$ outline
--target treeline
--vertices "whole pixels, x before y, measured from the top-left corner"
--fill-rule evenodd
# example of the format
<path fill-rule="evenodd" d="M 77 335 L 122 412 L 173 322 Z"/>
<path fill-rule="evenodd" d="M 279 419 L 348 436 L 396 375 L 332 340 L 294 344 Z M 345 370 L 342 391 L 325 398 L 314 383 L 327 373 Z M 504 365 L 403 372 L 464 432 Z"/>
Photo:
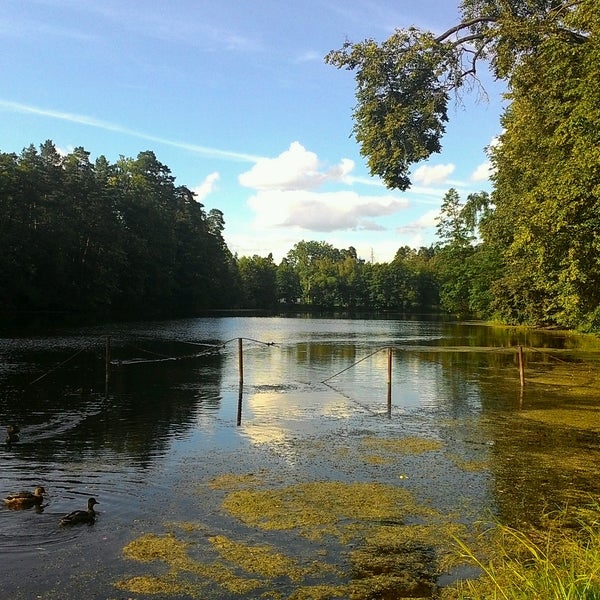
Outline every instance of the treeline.
<path fill-rule="evenodd" d="M 299 242 L 277 266 L 271 256 L 234 257 L 223 240 L 224 216 L 218 209 L 207 211 L 186 186 L 178 186 L 168 167 L 159 162 L 152 151 L 141 152 L 135 159 L 121 157 L 114 165 L 103 156 L 91 162 L 89 153 L 80 146 L 67 155 L 60 154 L 50 140 L 37 147 L 31 145 L 20 154 L 0 153 L 0 308 L 3 313 L 26 312 L 83 312 L 116 317 L 193 315 L 207 309 L 246 308 L 268 309 L 288 304 L 332 308 L 361 308 L 379 310 L 409 310 L 435 307 L 439 302 L 433 249 L 400 248 L 392 263 L 372 264 L 359 258 L 354 248 L 339 250 L 325 242 Z"/>
<path fill-rule="evenodd" d="M 237 261 L 244 306 L 252 308 L 271 308 L 277 305 L 289 305 L 298 304 L 324 308 L 362 309 L 382 311 L 401 311 L 430 310 L 438 305 L 438 287 L 435 271 L 434 248 L 422 248 L 417 250 L 407 247 L 400 248 L 390 263 L 371 263 L 359 258 L 354 247 L 340 250 L 325 242 L 311 241 L 301 241 L 294 246 L 277 266 L 274 262 L 272 256 L 264 257 L 257 256 L 241 258 Z"/>
<path fill-rule="evenodd" d="M 114 316 L 190 314 L 201 309 L 232 305 L 235 301 L 236 265 L 222 237 L 224 222 L 222 213 L 217 210 L 206 212 L 188 188 L 176 185 L 169 169 L 158 161 L 152 152 L 141 152 L 136 159 L 122 158 L 112 165 L 102 156 L 92 163 L 87 152 L 81 147 L 63 157 L 50 140 L 36 149 L 32 144 L 20 154 L 0 153 L 0 307 L 4 314 L 15 311 L 82 311 Z"/>
<path fill-rule="evenodd" d="M 437 229 L 437 243 L 427 248 L 400 247 L 390 263 L 372 263 L 358 257 L 355 248 L 339 249 L 324 241 L 299 241 L 277 265 L 271 256 L 233 256 L 222 237 L 226 221 L 220 210 L 206 210 L 187 187 L 177 185 L 169 170 L 150 150 L 112 164 L 103 156 L 92 162 L 83 147 L 62 156 L 50 140 L 38 147 L 30 146 L 19 155 L 0 153 L 0 310 L 3 315 L 19 312 L 90 313 L 104 318 L 193 316 L 209 309 L 268 309 L 297 306 L 327 309 L 427 312 L 440 309 L 455 315 L 537 325 L 555 324 L 597 332 L 600 299 L 594 245 L 587 247 L 574 224 L 569 235 L 553 238 L 558 252 L 564 243 L 565 253 L 545 254 L 546 284 L 530 275 L 541 264 L 514 257 L 509 261 L 501 246 L 512 224 L 487 193 L 471 194 L 463 201 L 453 188 L 443 198 Z M 542 228 L 525 246 L 537 251 Z M 567 252 L 568 244 L 577 244 L 578 253 Z M 514 281 L 523 283 L 516 294 Z M 586 224 L 596 223 L 597 215 Z"/>

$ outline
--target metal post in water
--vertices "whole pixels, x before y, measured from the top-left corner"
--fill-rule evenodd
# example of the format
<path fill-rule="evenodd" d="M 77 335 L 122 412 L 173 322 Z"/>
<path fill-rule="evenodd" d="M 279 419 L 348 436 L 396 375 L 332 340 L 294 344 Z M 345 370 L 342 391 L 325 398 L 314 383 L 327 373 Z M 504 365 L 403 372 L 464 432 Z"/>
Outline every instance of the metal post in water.
<path fill-rule="evenodd" d="M 109 385 L 110 379 L 110 374 L 111 352 L 111 335 L 107 335 L 105 341 L 105 392 L 107 396 L 108 394 Z"/>
<path fill-rule="evenodd" d="M 244 376 L 243 369 L 243 349 L 242 338 L 238 338 L 238 352 L 239 374 L 239 379 L 240 387 L 243 383 Z"/>
<path fill-rule="evenodd" d="M 523 388 L 525 383 L 524 369 L 524 365 L 523 348 L 520 344 L 518 347 L 518 359 L 520 379 L 521 388 Z"/>
<path fill-rule="evenodd" d="M 243 396 L 243 392 L 241 384 L 239 388 L 238 400 L 237 415 L 237 419 L 236 423 L 238 427 L 241 426 L 242 420 L 242 412 Z"/>
<path fill-rule="evenodd" d="M 387 392 L 387 398 L 388 418 L 391 418 L 392 396 L 392 359 L 393 351 L 391 347 L 388 350 L 388 369 Z"/>

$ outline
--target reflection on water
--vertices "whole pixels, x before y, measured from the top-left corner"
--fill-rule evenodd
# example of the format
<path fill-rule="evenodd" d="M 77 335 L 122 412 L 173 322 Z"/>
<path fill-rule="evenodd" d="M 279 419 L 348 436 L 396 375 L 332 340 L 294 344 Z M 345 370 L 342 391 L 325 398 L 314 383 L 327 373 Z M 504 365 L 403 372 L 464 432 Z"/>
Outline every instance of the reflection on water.
<path fill-rule="evenodd" d="M 3 495 L 42 484 L 50 493 L 42 511 L 0 509 L 0 598 L 31 598 L 43 592 L 45 598 L 115 597 L 113 582 L 132 567 L 121 558 L 121 548 L 142 531 L 160 531 L 168 521 L 208 518 L 214 527 L 230 527 L 219 508 L 219 495 L 206 496 L 199 512 L 194 490 L 219 474 L 274 469 L 286 480 L 388 481 L 401 473 L 404 486 L 440 511 L 458 511 L 458 519 L 468 523 L 491 511 L 507 519 L 535 517 L 546 503 L 598 485 L 583 467 L 554 473 L 539 455 L 545 449 L 574 452 L 581 447 L 597 460 L 599 452 L 597 437 L 541 427 L 518 416 L 521 406 L 550 401 L 552 390 L 520 390 L 514 346 L 567 350 L 570 342 L 556 334 L 431 321 L 226 317 L 116 325 L 0 339 L 0 426 L 19 425 L 21 439 L 0 449 L 0 491 Z M 360 450 L 361 440 L 375 436 L 395 439 L 413 436 L 439 440 L 444 450 L 427 458 L 405 455 L 392 466 L 366 461 Z M 100 500 L 96 524 L 67 530 L 57 526 L 60 515 L 84 507 L 90 495 Z M 241 387 L 237 340 L 242 337 L 244 378 Z M 106 381 L 106 336 L 110 336 L 110 371 Z M 388 348 L 392 348 L 391 379 L 388 383 Z"/>

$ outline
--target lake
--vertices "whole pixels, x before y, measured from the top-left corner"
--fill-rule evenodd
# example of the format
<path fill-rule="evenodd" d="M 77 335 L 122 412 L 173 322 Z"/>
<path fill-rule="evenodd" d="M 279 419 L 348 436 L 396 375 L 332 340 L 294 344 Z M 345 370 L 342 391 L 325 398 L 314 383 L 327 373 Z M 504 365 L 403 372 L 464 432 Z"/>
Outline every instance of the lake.
<path fill-rule="evenodd" d="M 48 494 L 42 509 L 13 510 L 0 506 L 0 599 L 163 598 L 307 598 L 356 596 L 376 578 L 385 590 L 375 597 L 392 598 L 397 581 L 382 576 L 407 568 L 424 598 L 466 570 L 441 569 L 445 531 L 468 532 L 474 523 L 498 519 L 508 524 L 537 523 L 544 511 L 567 504 L 584 504 L 600 493 L 600 422 L 597 403 L 598 354 L 567 334 L 414 318 L 361 319 L 298 317 L 231 316 L 51 329 L 42 334 L 6 332 L 0 339 L 0 434 L 12 423 L 20 428 L 18 441 L 0 447 L 0 494 L 43 486 Z M 94 525 L 59 527 L 60 516 L 85 506 L 90 496 L 99 501 Z M 524 348 L 525 385 L 521 387 L 517 347 Z M 394 564 L 384 569 L 370 559 L 380 553 Z M 405 566 L 414 553 L 421 555 L 420 567 Z"/>

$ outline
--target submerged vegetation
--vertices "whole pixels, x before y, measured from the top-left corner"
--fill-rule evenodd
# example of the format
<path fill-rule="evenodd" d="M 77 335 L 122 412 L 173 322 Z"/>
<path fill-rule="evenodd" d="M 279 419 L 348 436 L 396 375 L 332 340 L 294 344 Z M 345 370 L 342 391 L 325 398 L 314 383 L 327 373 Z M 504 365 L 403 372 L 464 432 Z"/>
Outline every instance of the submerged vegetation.
<path fill-rule="evenodd" d="M 249 541 L 222 535 L 207 535 L 208 525 L 172 527 L 187 535 L 185 540 L 171 532 L 164 534 L 145 534 L 129 543 L 123 551 L 125 557 L 139 563 L 162 563 L 162 574 L 139 575 L 117 581 L 116 587 L 134 593 L 163 594 L 207 593 L 215 586 L 231 595 L 243 595 L 252 593 L 254 597 L 302 599 L 349 597 L 356 599 L 403 597 L 398 595 L 431 597 L 442 560 L 449 555 L 453 537 L 461 533 L 465 527 L 447 521 L 437 512 L 418 504 L 409 492 L 395 486 L 372 483 L 315 482 L 279 488 L 247 489 L 248 475 L 239 476 L 241 490 L 230 490 L 236 476 L 229 475 L 211 483 L 213 489 L 224 483 L 227 490 L 221 508 L 238 522 L 237 535 L 242 536 L 246 530 L 277 531 L 285 536 L 274 536 L 282 549 L 278 550 L 275 545 L 255 542 L 256 534 L 249 533 Z"/>
<path fill-rule="evenodd" d="M 510 600 L 597 600 L 600 596 L 600 506 L 596 503 L 574 516 L 568 511 L 545 515 L 542 528 L 524 532 L 495 522 L 477 537 L 467 536 L 466 526 L 443 521 L 441 516 L 417 507 L 409 497 L 391 488 L 349 485 L 330 482 L 272 490 L 258 490 L 248 495 L 229 492 L 222 507 L 251 527 L 288 531 L 291 536 L 282 552 L 269 544 L 236 540 L 224 535 L 206 536 L 208 525 L 192 528 L 185 524 L 179 530 L 187 532 L 188 540 L 184 541 L 173 533 L 141 535 L 122 550 L 125 557 L 140 563 L 158 563 L 163 565 L 161 574 L 154 566 L 151 574 L 133 576 L 116 582 L 116 587 L 130 593 L 169 596 L 188 595 L 210 597 L 215 587 L 230 596 L 307 600 L 334 598 L 370 599 L 375 598 L 438 598 L 442 600 L 483 600 L 492 598 Z M 318 550 L 312 558 L 302 555 L 292 556 L 293 533 L 297 531 L 314 542 L 332 534 L 347 546 L 341 563 L 332 560 L 331 550 Z M 440 574 L 457 566 L 462 573 L 468 565 L 474 567 L 470 577 L 440 587 L 437 583 Z M 407 513 L 418 514 L 425 512 L 430 523 L 414 524 L 405 523 Z M 383 493 L 385 499 L 375 508 L 365 506 L 365 493 L 371 502 Z M 341 493 L 339 502 L 331 498 L 332 491 Z M 269 511 L 266 519 L 260 519 L 260 509 Z M 210 546 L 198 549 L 207 538 Z M 312 503 L 326 500 L 322 505 Z"/>
<path fill-rule="evenodd" d="M 527 403 L 515 413 L 496 416 L 494 444 L 488 443 L 484 427 L 471 428 L 465 420 L 439 420 L 439 440 L 412 435 L 391 438 L 366 433 L 353 439 L 298 441 L 305 455 L 317 458 L 325 452 L 359 476 L 354 480 L 286 481 L 286 474 L 266 468 L 240 473 L 224 472 L 194 486 L 200 500 L 205 493 L 217 498 L 219 509 L 218 525 L 205 519 L 164 524 L 164 530 L 140 535 L 123 549 L 123 556 L 133 564 L 131 576 L 121 578 L 115 585 L 124 592 L 162 596 L 269 598 L 276 600 L 322 600 L 347 597 L 353 600 L 395 600 L 409 598 L 449 600 L 597 600 L 600 596 L 600 506 L 586 483 L 600 471 L 597 445 L 569 450 L 569 439 L 597 434 L 597 412 L 593 392 L 598 384 L 585 362 L 569 363 L 565 357 L 551 366 L 542 361 L 528 366 Z M 485 526 L 470 521 L 455 507 L 469 500 L 470 490 L 450 503 L 458 512 L 440 510 L 415 492 L 421 488 L 410 485 L 423 471 L 442 461 L 446 470 L 458 469 L 468 474 L 494 470 L 498 514 Z M 523 478 L 540 478 L 539 493 L 545 488 L 552 494 L 527 506 L 519 484 Z M 587 422 L 566 418 L 555 407 L 558 398 L 568 408 L 586 407 Z M 480 437 L 467 440 L 474 447 L 451 445 L 448 440 L 472 430 L 480 432 Z M 566 385 L 565 372 L 569 372 L 577 385 Z M 385 482 L 372 479 L 375 473 L 385 474 Z M 572 482 L 558 489 L 561 478 Z M 579 383 L 586 386 L 587 394 L 583 397 Z M 554 413 L 559 421 L 549 421 Z"/>

